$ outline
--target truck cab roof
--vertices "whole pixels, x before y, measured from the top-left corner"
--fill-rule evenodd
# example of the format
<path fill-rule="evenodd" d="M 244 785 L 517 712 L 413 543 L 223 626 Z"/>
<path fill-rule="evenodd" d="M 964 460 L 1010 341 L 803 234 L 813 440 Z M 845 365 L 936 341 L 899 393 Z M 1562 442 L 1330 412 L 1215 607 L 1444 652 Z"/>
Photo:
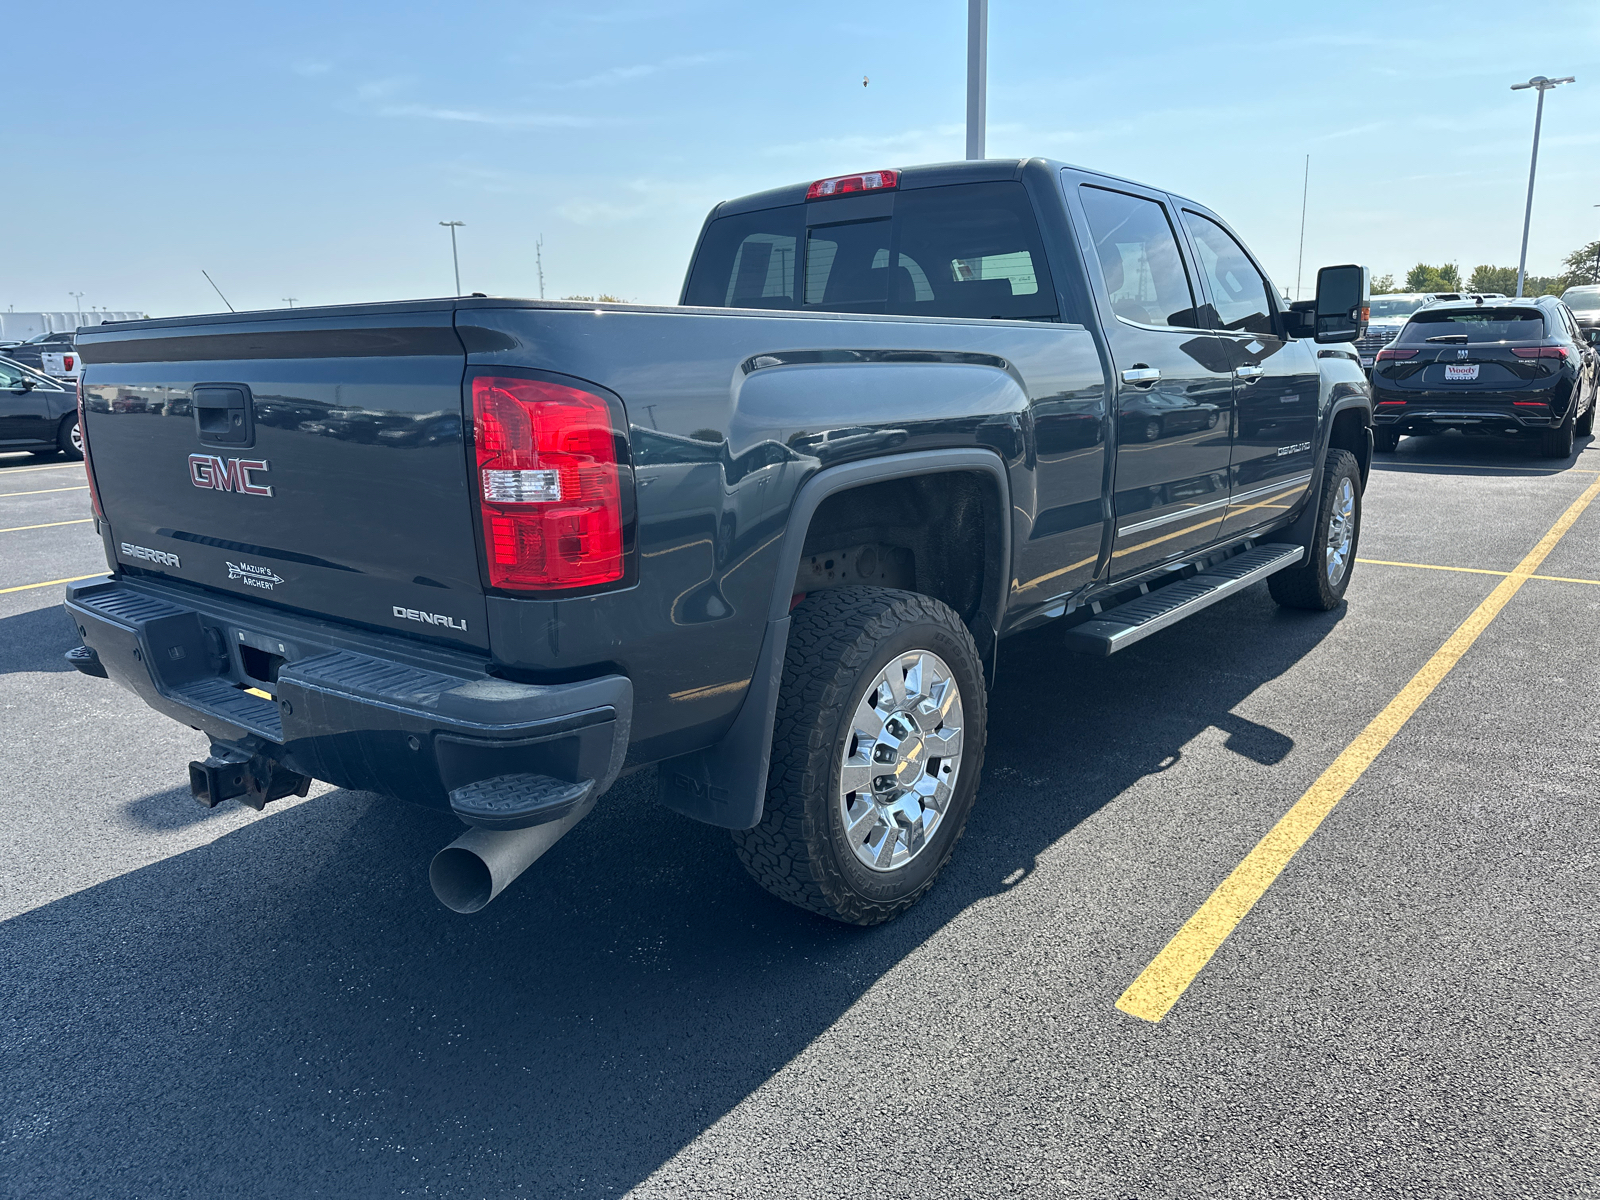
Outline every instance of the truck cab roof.
<path fill-rule="evenodd" d="M 1100 176 L 1108 180 L 1140 187 L 1154 186 L 1061 161 L 1040 157 L 1011 159 L 960 160 L 893 168 L 899 175 L 895 190 L 902 191 L 957 184 L 1021 179 L 1025 168 L 1031 163 L 1054 169 L 1070 169 Z M 712 218 L 806 202 L 810 181 L 782 186 L 724 201 L 712 210 Z"/>

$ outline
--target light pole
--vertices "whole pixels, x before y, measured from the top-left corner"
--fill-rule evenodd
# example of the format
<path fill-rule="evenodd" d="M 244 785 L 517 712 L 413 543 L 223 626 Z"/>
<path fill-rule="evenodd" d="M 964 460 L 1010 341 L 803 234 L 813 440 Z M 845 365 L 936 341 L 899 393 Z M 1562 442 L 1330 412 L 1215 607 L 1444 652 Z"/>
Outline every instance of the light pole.
<path fill-rule="evenodd" d="M 966 159 L 979 161 L 985 157 L 987 49 L 987 24 L 988 0 L 969 0 L 966 138 Z"/>
<path fill-rule="evenodd" d="M 74 296 L 76 304 L 76 309 L 77 315 L 80 320 L 82 315 L 81 298 L 84 293 L 80 291 L 69 291 L 69 294 Z"/>
<path fill-rule="evenodd" d="M 459 296 L 461 292 L 456 237 L 456 229 L 464 226 L 464 222 L 456 221 L 442 221 L 438 223 L 450 229 L 455 282 L 455 294 Z"/>
<path fill-rule="evenodd" d="M 286 297 L 287 298 L 280 298 L 292 309 L 295 303 L 298 298 Z"/>
<path fill-rule="evenodd" d="M 1574 76 L 1552 79 L 1541 76 L 1535 76 L 1527 82 L 1511 86 L 1511 90 L 1538 89 L 1538 97 L 1531 163 L 1516 292 L 1518 298 L 1523 297 L 1527 248 L 1531 219 L 1531 215 L 1544 96 L 1545 92 L 1559 85 L 1576 81 Z"/>

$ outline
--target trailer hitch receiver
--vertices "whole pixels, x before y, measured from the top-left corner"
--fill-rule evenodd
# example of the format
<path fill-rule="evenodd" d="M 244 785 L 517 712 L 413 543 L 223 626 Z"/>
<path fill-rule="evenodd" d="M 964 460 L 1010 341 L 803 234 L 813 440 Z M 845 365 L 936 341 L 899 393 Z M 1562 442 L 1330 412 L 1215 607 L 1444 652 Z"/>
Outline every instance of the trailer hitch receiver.
<path fill-rule="evenodd" d="M 261 753 L 254 754 L 214 745 L 210 756 L 203 762 L 190 762 L 189 769 L 191 791 L 202 807 L 213 808 L 225 799 L 237 799 L 258 811 L 262 811 L 267 803 L 290 795 L 305 796 L 312 781 L 310 777 L 290 770 L 277 760 Z"/>

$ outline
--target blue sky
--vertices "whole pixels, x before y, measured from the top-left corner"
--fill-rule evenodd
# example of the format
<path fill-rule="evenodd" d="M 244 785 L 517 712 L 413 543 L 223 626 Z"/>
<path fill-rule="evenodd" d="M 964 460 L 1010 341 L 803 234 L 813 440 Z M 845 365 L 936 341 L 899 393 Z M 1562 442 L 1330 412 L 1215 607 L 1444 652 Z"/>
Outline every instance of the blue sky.
<path fill-rule="evenodd" d="M 712 2 L 449 3 L 102 4 L 7 6 L 4 132 L 13 171 L 6 193 L 0 303 L 22 310 L 94 305 L 162 314 L 215 310 L 204 267 L 240 309 L 448 294 L 452 288 L 446 219 L 460 219 L 462 285 L 468 291 L 537 296 L 534 242 L 543 233 L 547 296 L 605 291 L 643 302 L 674 302 L 697 229 L 711 203 L 752 190 L 847 171 L 961 157 L 964 110 L 965 1 L 741 4 Z M 1167 187 L 1208 203 L 1242 231 L 1282 287 L 1294 287 L 1303 155 L 1312 155 L 1305 267 L 1350 260 L 1401 273 L 1416 260 L 1516 264 L 1533 117 L 1534 94 L 1507 89 L 1534 74 L 1579 78 L 1548 96 L 1529 270 L 1552 273 L 1564 253 L 1600 231 L 1600 3 L 1031 3 L 991 0 L 989 154 L 1043 154 Z"/>

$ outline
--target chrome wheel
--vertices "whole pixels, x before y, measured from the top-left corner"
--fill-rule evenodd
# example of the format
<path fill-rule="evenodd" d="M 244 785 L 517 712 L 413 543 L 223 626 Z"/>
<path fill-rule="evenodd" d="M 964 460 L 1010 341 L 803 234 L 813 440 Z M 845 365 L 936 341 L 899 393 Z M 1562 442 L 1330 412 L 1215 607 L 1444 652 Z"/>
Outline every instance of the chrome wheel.
<path fill-rule="evenodd" d="M 71 426 L 69 434 L 69 442 L 74 451 L 80 454 L 83 454 L 83 441 L 81 428 L 79 422 L 74 420 Z"/>
<path fill-rule="evenodd" d="M 875 871 L 891 871 L 906 865 L 926 848 L 942 821 L 954 793 L 961 768 L 963 709 L 959 688 L 946 661 L 928 650 L 913 650 L 896 656 L 870 683 L 857 704 L 846 734 L 845 753 L 837 790 L 839 810 L 847 842 L 860 862 Z"/>
<path fill-rule="evenodd" d="M 1343 578 L 1348 567 L 1350 553 L 1355 534 L 1355 497 L 1353 481 L 1346 476 L 1341 478 L 1335 496 L 1329 523 L 1326 554 L 1326 571 L 1329 584 L 1336 587 Z"/>

